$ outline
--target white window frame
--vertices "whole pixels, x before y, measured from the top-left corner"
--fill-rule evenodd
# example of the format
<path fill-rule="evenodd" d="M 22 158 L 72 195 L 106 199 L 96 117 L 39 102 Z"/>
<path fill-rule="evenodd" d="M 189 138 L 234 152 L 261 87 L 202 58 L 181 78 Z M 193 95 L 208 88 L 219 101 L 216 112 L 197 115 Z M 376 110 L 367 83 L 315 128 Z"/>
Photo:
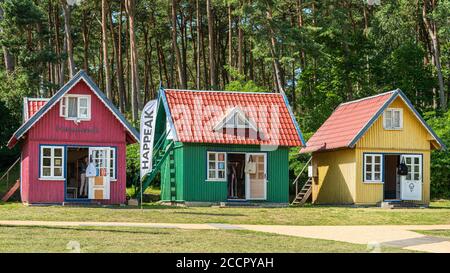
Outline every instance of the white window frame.
<path fill-rule="evenodd" d="M 364 154 L 363 157 L 363 182 L 368 183 L 383 183 L 383 161 L 384 157 L 383 154 Z M 380 179 L 375 179 L 375 164 L 376 166 L 375 160 L 376 156 L 380 158 Z M 371 179 L 367 179 L 366 176 L 368 163 L 367 165 L 367 157 L 371 157 L 372 160 L 370 164 L 371 166 L 371 176 L 370 174 Z"/>
<path fill-rule="evenodd" d="M 40 172 L 39 179 L 42 180 L 64 180 L 65 178 L 65 147 L 63 146 L 57 146 L 44 145 L 40 146 L 40 157 L 39 162 Z M 57 149 L 61 149 L 61 157 L 57 157 L 61 159 L 61 176 L 55 176 L 54 174 L 55 168 L 54 164 L 55 156 L 55 150 Z M 44 158 L 50 158 L 50 176 L 44 176 L 44 172 L 43 171 L 44 167 L 48 167 L 49 166 L 44 166 L 43 163 Z M 46 156 L 44 156 L 44 149 L 50 149 L 51 151 L 50 157 Z"/>
<path fill-rule="evenodd" d="M 227 168 L 226 163 L 227 165 L 227 153 L 225 152 L 220 152 L 208 151 L 207 154 L 207 181 L 227 181 Z M 223 178 L 219 178 L 219 162 L 224 162 L 224 167 L 223 172 L 224 170 L 224 176 Z M 210 169 L 210 157 L 211 153 L 215 155 L 215 167 L 214 169 Z M 218 160 L 218 156 L 219 154 L 223 154 L 224 155 L 224 159 L 225 160 L 221 161 Z M 215 173 L 215 177 L 210 177 L 210 171 L 214 171 Z"/>
<path fill-rule="evenodd" d="M 116 163 L 117 157 L 117 148 L 115 147 L 105 147 L 105 148 L 109 148 L 110 155 L 109 158 L 110 162 L 109 166 L 110 170 L 110 181 L 117 181 Z M 97 160 L 99 159 L 92 156 L 94 155 L 90 155 L 90 158 L 95 165 L 95 160 Z M 97 147 L 99 148 L 103 148 L 104 147 Z M 114 175 L 111 175 L 111 171 L 112 173 Z M 112 151 L 112 155 L 111 157 L 111 153 Z M 98 170 L 97 166 L 96 167 Z"/>
<path fill-rule="evenodd" d="M 91 96 L 89 95 L 73 94 L 67 94 L 61 99 L 60 104 L 60 116 L 63 117 L 67 120 L 85 121 L 91 119 Z M 68 116 L 69 110 L 69 98 L 77 98 L 77 117 L 70 117 Z M 80 104 L 80 100 L 81 100 L 86 98 L 87 102 L 87 116 L 85 117 L 81 117 L 80 114 L 80 109 L 86 107 L 81 107 Z"/>
<path fill-rule="evenodd" d="M 403 109 L 401 108 L 387 108 L 383 114 L 383 126 L 385 130 L 399 130 L 403 129 Z M 394 117 L 395 113 L 399 113 L 399 127 L 394 127 Z M 386 113 L 389 112 L 391 113 L 391 125 L 389 128 L 387 125 L 387 118 L 388 120 Z"/>

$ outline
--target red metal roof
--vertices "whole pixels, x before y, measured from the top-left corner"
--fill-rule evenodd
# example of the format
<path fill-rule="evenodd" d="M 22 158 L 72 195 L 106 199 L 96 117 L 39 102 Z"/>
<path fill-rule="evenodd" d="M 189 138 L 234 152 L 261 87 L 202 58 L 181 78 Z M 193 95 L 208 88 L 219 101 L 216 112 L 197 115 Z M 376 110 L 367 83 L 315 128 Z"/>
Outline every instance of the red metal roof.
<path fill-rule="evenodd" d="M 303 146 L 302 136 L 284 95 L 277 93 L 256 93 L 244 92 L 180 90 L 166 89 L 163 93 L 163 98 L 167 103 L 168 111 L 174 125 L 178 141 L 184 142 L 205 143 L 236 144 L 271 145 L 288 146 Z M 249 119 L 256 124 L 257 132 L 249 132 L 253 129 L 232 129 L 215 131 L 214 128 L 220 121 L 224 119 L 228 112 L 235 107 L 239 107 Z"/>
<path fill-rule="evenodd" d="M 25 110 L 27 111 L 25 114 L 25 121 L 32 117 L 39 109 L 47 103 L 48 99 L 44 98 L 26 98 L 25 100 L 27 105 Z"/>
<path fill-rule="evenodd" d="M 388 92 L 358 100 L 340 104 L 331 115 L 308 141 L 305 148 L 301 149 L 301 153 L 330 150 L 348 147 L 350 146 L 352 142 L 379 111 L 389 100 L 393 95 L 398 94 L 394 91 Z"/>

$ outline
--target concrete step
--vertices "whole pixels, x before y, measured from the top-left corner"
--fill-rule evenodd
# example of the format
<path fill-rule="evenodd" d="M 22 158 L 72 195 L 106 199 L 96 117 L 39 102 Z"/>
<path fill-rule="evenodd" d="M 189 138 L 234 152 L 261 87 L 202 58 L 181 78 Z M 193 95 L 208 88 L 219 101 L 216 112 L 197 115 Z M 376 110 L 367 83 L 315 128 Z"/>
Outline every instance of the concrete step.
<path fill-rule="evenodd" d="M 425 206 L 416 203 L 405 201 L 399 201 L 395 200 L 397 201 L 384 201 L 380 203 L 380 207 L 383 208 L 387 209 L 406 208 L 420 208 Z"/>

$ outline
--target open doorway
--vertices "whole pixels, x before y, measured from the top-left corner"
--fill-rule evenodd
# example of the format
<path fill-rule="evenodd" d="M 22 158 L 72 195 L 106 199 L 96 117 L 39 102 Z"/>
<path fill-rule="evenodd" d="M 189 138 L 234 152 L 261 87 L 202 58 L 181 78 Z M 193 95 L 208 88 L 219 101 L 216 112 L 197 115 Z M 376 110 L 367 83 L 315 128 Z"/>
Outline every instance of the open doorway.
<path fill-rule="evenodd" d="M 245 174 L 244 170 L 245 166 L 245 154 L 232 153 L 228 153 L 227 158 L 228 175 L 227 179 L 228 183 L 228 199 L 245 199 Z"/>
<path fill-rule="evenodd" d="M 392 199 L 392 200 L 396 199 L 400 199 L 400 181 L 399 177 L 397 173 L 398 167 L 400 163 L 400 155 L 384 155 L 384 167 L 385 177 L 384 186 L 384 199 L 387 200 Z"/>
<path fill-rule="evenodd" d="M 88 199 L 88 180 L 85 175 L 86 170 L 88 163 L 88 156 L 89 152 L 88 148 L 75 147 L 71 147 L 67 149 L 67 163 L 66 198 L 71 199 Z"/>

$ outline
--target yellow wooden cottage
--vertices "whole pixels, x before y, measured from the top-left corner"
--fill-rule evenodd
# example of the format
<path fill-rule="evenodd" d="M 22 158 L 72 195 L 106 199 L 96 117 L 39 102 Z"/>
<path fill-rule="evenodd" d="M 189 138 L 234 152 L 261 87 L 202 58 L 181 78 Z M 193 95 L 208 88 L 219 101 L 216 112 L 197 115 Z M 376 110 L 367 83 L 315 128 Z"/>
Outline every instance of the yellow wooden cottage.
<path fill-rule="evenodd" d="M 430 154 L 432 150 L 445 149 L 445 146 L 416 110 L 410 101 L 400 89 L 373 96 L 340 104 L 331 115 L 310 139 L 300 153 L 312 153 L 312 202 L 320 204 L 350 204 L 373 205 L 383 202 L 398 202 L 405 201 L 428 205 L 430 200 Z M 407 173 L 399 171 L 399 167 L 405 171 L 407 165 Z"/>

